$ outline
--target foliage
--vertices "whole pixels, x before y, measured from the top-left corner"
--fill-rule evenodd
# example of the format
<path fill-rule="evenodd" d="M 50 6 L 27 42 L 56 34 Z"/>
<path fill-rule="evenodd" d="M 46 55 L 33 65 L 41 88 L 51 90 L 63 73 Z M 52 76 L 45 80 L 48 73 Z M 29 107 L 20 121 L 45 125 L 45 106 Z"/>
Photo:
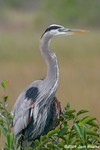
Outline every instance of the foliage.
<path fill-rule="evenodd" d="M 64 0 L 60 1 L 56 0 L 42 0 L 44 1 L 36 0 L 1 0 L 0 3 L 0 7 L 4 6 L 18 9 L 27 10 L 38 10 L 38 13 L 40 10 L 40 15 L 35 19 L 38 21 L 44 22 L 43 21 L 45 17 L 45 22 L 49 23 L 53 22 L 57 21 L 56 22 L 68 24 L 73 23 L 77 25 L 78 24 L 84 25 L 97 26 L 99 27 L 100 23 L 100 12 L 99 5 L 100 7 L 100 2 L 99 0 L 95 0 L 91 2 L 91 0 Z"/>
<path fill-rule="evenodd" d="M 4 80 L 1 84 L 3 89 L 4 89 L 4 93 L 2 97 L 2 102 L 0 99 L 0 133 L 2 133 L 4 135 L 5 139 L 5 150 L 12 150 L 13 145 L 14 141 L 14 137 L 13 133 L 11 129 L 12 125 L 12 121 L 13 121 L 12 117 L 9 111 L 8 110 L 8 106 L 7 99 L 8 101 L 8 96 L 5 95 L 6 85 L 7 87 L 8 80 Z"/>
<path fill-rule="evenodd" d="M 58 150 L 74 149 L 72 150 L 82 149 L 84 150 L 93 148 L 95 149 L 99 149 L 100 141 L 99 124 L 96 118 L 87 115 L 83 115 L 88 112 L 87 110 L 83 110 L 83 109 L 77 112 L 76 110 L 70 108 L 70 104 L 68 103 L 64 109 L 59 119 L 57 119 L 58 124 L 60 124 L 55 128 L 57 129 L 52 130 L 46 135 L 40 137 L 40 140 L 35 140 L 34 143 L 34 150 Z M 17 147 L 14 143 L 14 135 L 12 129 L 11 130 L 13 120 L 12 115 L 8 110 L 8 96 L 5 95 L 5 92 L 8 81 L 6 80 L 5 80 L 1 83 L 3 90 L 4 88 L 4 93 L 3 97 L 0 97 L 0 130 L 1 136 L 4 135 L 5 139 L 5 141 L 4 150 L 20 150 L 20 147 Z M 31 146 L 30 148 L 25 149 L 27 150 L 32 150 Z"/>
<path fill-rule="evenodd" d="M 56 0 L 55 1 L 51 0 L 49 1 L 45 0 L 44 4 L 43 6 L 48 13 L 46 14 L 49 14 L 49 18 L 47 15 L 47 19 L 55 21 L 56 20 L 57 20 L 61 23 L 64 22 L 62 23 L 68 24 L 73 23 L 77 25 L 77 24 L 86 25 L 95 26 L 99 26 L 100 22 L 99 19 L 100 15 L 99 10 L 100 1 L 96 0 L 91 2 L 91 0 L 64 0 L 60 1 Z"/>
<path fill-rule="evenodd" d="M 59 126 L 55 129 L 51 131 L 46 135 L 45 136 L 41 136 L 40 141 L 36 140 L 35 143 L 35 150 L 37 150 L 42 147 L 43 150 L 48 150 L 52 149 L 59 150 L 63 149 L 62 150 L 73 147 L 73 149 L 77 149 L 80 147 L 82 147 L 82 149 L 89 149 L 89 147 L 99 147 L 100 141 L 100 137 L 98 129 L 99 129 L 98 122 L 97 124 L 96 118 L 88 116 L 80 117 L 83 114 L 89 112 L 86 110 L 81 110 L 77 112 L 75 111 L 77 110 L 71 110 L 70 108 L 70 104 L 68 103 L 66 107 L 65 107 L 61 116 L 57 121 L 59 122 Z"/>

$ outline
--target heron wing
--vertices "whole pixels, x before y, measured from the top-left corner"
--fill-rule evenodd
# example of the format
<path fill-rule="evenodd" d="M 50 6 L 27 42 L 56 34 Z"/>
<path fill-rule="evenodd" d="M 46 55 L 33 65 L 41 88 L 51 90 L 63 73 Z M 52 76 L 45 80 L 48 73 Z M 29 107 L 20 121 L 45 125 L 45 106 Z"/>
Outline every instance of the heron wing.
<path fill-rule="evenodd" d="M 32 117 L 32 111 L 34 107 L 34 104 L 36 100 L 36 98 L 38 95 L 39 91 L 37 87 L 34 87 L 32 86 L 28 88 L 22 92 L 22 93 L 18 98 L 15 104 L 14 109 L 14 134 L 16 135 L 22 131 L 22 130 L 26 128 L 30 121 Z"/>

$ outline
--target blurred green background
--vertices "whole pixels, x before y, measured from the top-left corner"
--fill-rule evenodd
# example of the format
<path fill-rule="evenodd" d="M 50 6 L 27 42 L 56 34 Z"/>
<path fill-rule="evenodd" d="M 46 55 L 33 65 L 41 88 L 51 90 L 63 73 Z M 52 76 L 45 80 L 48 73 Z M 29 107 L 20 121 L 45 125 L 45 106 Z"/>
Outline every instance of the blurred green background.
<path fill-rule="evenodd" d="M 5 79 L 9 80 L 9 84 L 6 92 L 9 96 L 9 109 L 12 109 L 14 103 L 16 99 L 23 89 L 28 85 L 34 80 L 43 78 L 46 73 L 46 66 L 40 54 L 39 49 L 39 43 L 41 34 L 42 34 L 47 26 L 54 23 L 62 25 L 69 28 L 81 28 L 85 29 L 90 30 L 90 32 L 81 36 L 82 35 L 67 37 L 59 37 L 54 39 L 51 44 L 52 49 L 56 52 L 59 61 L 60 75 L 59 88 L 58 86 L 57 97 L 61 100 L 63 108 L 67 102 L 71 102 L 72 107 L 76 109 L 81 109 L 81 108 L 90 110 L 90 114 L 100 119 L 100 56 L 100 1 L 98 0 L 93 1 L 89 0 L 39 0 L 0 0 L 0 82 Z M 0 95 L 2 95 L 3 91 L 0 87 Z"/>

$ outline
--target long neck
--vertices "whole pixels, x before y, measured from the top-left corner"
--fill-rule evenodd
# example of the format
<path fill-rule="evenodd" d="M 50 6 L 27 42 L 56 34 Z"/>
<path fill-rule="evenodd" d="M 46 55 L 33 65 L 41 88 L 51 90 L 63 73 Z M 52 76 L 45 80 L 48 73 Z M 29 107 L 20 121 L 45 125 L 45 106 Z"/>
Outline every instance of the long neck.
<path fill-rule="evenodd" d="M 59 71 L 57 59 L 55 53 L 50 50 L 50 40 L 52 40 L 48 37 L 43 37 L 41 40 L 41 45 L 40 50 L 43 57 L 47 65 L 47 75 L 45 79 L 47 84 L 52 87 L 54 87 L 55 91 L 56 90 L 58 83 L 59 75 Z"/>

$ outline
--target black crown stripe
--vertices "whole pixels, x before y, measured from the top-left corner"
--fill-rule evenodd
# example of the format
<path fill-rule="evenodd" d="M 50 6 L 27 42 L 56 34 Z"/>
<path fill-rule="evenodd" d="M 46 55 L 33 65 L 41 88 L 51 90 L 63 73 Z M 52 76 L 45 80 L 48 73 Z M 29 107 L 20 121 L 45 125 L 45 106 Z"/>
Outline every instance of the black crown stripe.
<path fill-rule="evenodd" d="M 62 27 L 58 26 L 51 26 L 49 27 L 48 27 L 42 35 L 41 38 L 42 38 L 45 33 L 52 30 L 55 30 Z"/>

